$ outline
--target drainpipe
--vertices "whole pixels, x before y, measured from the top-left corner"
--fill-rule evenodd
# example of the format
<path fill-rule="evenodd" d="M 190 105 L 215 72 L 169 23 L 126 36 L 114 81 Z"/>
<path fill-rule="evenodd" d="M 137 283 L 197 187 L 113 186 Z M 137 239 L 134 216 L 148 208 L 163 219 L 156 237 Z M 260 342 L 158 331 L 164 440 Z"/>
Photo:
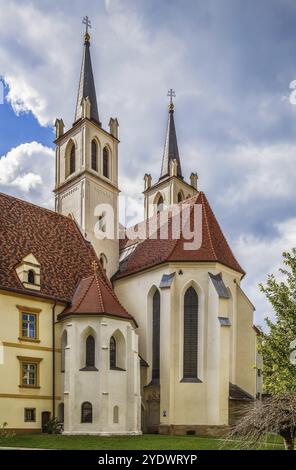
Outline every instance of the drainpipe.
<path fill-rule="evenodd" d="M 55 402 L 56 404 L 55 384 L 56 381 L 55 376 L 56 369 L 55 356 L 55 309 L 57 304 L 55 303 L 52 308 L 52 415 L 54 420 L 56 416 L 55 408 L 56 410 Z"/>

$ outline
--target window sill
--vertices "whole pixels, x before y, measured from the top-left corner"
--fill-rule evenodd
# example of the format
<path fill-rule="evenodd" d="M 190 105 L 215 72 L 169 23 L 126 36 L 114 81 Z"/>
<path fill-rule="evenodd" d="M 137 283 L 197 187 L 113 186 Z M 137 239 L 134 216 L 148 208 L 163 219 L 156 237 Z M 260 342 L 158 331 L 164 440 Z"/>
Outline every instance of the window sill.
<path fill-rule="evenodd" d="M 29 338 L 23 337 L 19 337 L 18 340 L 21 341 L 36 343 L 40 343 L 40 340 L 39 339 Z"/>
<path fill-rule="evenodd" d="M 202 382 L 199 378 L 195 377 L 191 377 L 189 378 L 185 377 L 184 379 L 183 377 L 181 381 L 180 379 L 180 383 L 202 383 Z"/>
<path fill-rule="evenodd" d="M 110 370 L 119 371 L 124 371 L 125 373 L 126 370 L 119 367 L 110 367 Z"/>
<path fill-rule="evenodd" d="M 23 385 L 19 385 L 19 388 L 32 389 L 40 389 L 41 387 L 37 385 L 25 385 L 21 384 Z"/>
<path fill-rule="evenodd" d="M 78 370 L 80 371 L 98 371 L 98 369 L 94 366 L 87 366 L 85 367 Z"/>

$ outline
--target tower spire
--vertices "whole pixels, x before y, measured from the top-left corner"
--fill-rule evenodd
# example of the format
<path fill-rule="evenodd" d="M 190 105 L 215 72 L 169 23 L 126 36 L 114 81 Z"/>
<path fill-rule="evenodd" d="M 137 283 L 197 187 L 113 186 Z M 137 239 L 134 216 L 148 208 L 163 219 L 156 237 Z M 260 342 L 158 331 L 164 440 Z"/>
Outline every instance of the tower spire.
<path fill-rule="evenodd" d="M 90 114 L 90 118 L 95 121 L 100 125 L 96 94 L 92 66 L 90 51 L 90 39 L 89 28 L 91 28 L 91 23 L 88 17 L 89 16 L 85 16 L 82 21 L 85 26 L 83 55 L 80 76 L 76 107 L 75 118 L 75 122 L 82 118 L 83 114 L 82 109 L 82 100 L 88 98 L 91 105 Z"/>
<path fill-rule="evenodd" d="M 174 106 L 173 99 L 176 95 L 174 91 L 170 89 L 167 95 L 170 99 L 169 107 L 168 122 L 165 143 L 162 164 L 160 179 L 164 178 L 169 176 L 170 168 L 170 163 L 172 160 L 176 160 L 178 165 L 177 168 L 177 176 L 183 179 L 180 160 L 176 132 L 174 120 Z"/>

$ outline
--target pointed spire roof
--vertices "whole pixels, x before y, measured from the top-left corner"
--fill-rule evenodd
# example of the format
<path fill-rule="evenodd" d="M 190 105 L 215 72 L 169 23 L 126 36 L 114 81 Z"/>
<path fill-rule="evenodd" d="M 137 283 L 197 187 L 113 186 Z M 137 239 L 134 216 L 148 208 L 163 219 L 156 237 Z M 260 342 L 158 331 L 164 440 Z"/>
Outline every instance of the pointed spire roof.
<path fill-rule="evenodd" d="M 177 176 L 183 179 L 179 154 L 175 125 L 174 118 L 174 105 L 172 99 L 173 96 L 175 96 L 173 90 L 170 90 L 168 94 L 170 97 L 170 101 L 169 108 L 167 129 L 165 143 L 161 172 L 160 179 L 164 178 L 169 176 L 170 170 L 170 162 L 175 159 L 176 159 L 178 163 Z"/>
<path fill-rule="evenodd" d="M 82 118 L 82 100 L 88 97 L 90 101 L 91 105 L 91 109 L 90 118 L 97 122 L 100 126 L 101 124 L 99 118 L 95 86 L 94 81 L 91 58 L 90 51 L 90 36 L 87 31 L 84 36 L 84 45 L 82 62 L 79 85 L 78 91 L 76 108 L 75 117 L 75 122 Z"/>
<path fill-rule="evenodd" d="M 111 285 L 105 275 L 101 266 L 97 266 L 93 275 L 89 277 L 81 279 L 74 294 L 71 305 L 64 310 L 58 317 L 61 318 L 71 315 L 91 315 L 112 316 L 136 322 L 120 303 Z"/>

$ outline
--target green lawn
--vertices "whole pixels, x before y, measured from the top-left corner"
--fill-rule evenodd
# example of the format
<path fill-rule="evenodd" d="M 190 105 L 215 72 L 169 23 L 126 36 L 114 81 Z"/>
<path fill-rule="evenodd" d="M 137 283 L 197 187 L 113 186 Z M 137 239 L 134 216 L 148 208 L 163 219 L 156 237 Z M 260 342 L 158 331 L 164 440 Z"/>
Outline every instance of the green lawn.
<path fill-rule="evenodd" d="M 50 449 L 81 450 L 220 450 L 222 442 L 220 439 L 191 436 L 171 436 L 149 435 L 130 437 L 123 436 L 115 437 L 75 436 L 51 435 L 42 434 L 38 435 L 18 435 L 13 437 L 0 439 L 0 446 L 7 447 L 21 447 Z M 277 438 L 273 439 L 265 448 L 272 449 L 283 449 Z M 229 449 L 233 448 L 233 444 L 230 443 L 224 448 Z M 238 448 L 237 442 L 234 448 Z"/>

